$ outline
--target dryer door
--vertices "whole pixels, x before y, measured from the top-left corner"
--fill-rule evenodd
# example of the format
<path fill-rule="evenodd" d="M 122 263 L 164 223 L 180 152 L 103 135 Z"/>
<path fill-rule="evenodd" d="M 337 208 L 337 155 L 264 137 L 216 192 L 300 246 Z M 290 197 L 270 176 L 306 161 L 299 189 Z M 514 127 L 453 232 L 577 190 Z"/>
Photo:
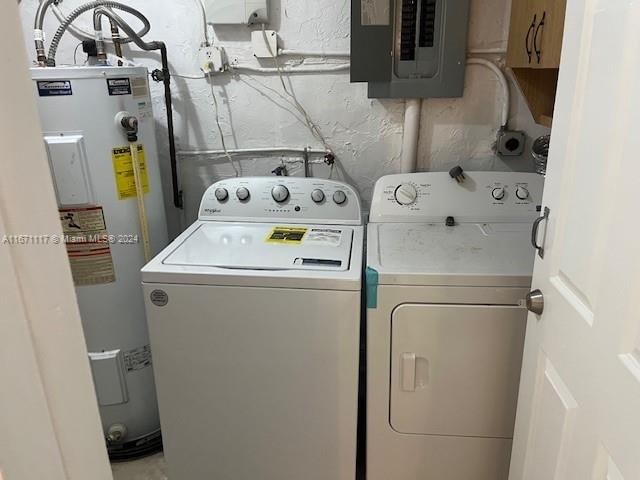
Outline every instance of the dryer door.
<path fill-rule="evenodd" d="M 512 438 L 513 432 L 526 321 L 526 309 L 510 306 L 403 304 L 394 310 L 392 317 L 392 331 L 390 417 L 391 426 L 400 433 L 438 435 Z"/>

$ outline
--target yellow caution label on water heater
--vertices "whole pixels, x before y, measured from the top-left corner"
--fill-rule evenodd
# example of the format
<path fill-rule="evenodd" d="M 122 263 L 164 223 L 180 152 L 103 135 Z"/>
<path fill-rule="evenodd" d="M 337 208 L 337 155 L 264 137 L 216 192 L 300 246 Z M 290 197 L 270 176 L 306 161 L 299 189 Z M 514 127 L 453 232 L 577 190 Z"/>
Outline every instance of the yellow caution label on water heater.
<path fill-rule="evenodd" d="M 308 228 L 297 227 L 275 226 L 268 235 L 265 241 L 268 243 L 274 243 L 298 245 L 302 242 L 307 232 Z"/>
<path fill-rule="evenodd" d="M 112 158 L 116 185 L 118 196 L 120 200 L 136 197 L 136 188 L 132 160 L 131 154 L 129 146 L 117 147 L 112 149 Z M 142 144 L 138 144 L 138 159 L 140 167 L 144 193 L 149 193 L 149 185 L 144 148 Z"/>

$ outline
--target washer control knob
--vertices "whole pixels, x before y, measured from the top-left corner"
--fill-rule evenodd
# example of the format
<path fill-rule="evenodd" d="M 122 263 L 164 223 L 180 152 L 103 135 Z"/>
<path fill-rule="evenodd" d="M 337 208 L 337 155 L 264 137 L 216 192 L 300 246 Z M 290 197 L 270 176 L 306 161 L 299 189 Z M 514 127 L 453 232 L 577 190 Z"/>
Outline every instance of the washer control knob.
<path fill-rule="evenodd" d="M 396 189 L 394 195 L 397 202 L 402 205 L 411 205 L 416 201 L 418 193 L 414 185 L 410 184 L 400 184 Z"/>
<path fill-rule="evenodd" d="M 341 190 L 337 190 L 333 195 L 333 200 L 336 204 L 340 205 L 344 203 L 347 199 L 345 192 Z"/>
<path fill-rule="evenodd" d="M 215 195 L 216 199 L 220 202 L 226 201 L 228 198 L 228 193 L 227 189 L 223 188 L 217 188 L 215 191 Z"/>
<path fill-rule="evenodd" d="M 503 187 L 497 187 L 493 189 L 492 193 L 492 197 L 496 200 L 500 200 L 504 199 L 505 195 L 505 188 Z"/>
<path fill-rule="evenodd" d="M 312 191 L 311 196 L 312 200 L 316 203 L 318 204 L 324 201 L 325 199 L 325 195 L 322 189 L 316 189 Z"/>
<path fill-rule="evenodd" d="M 527 188 L 523 186 L 518 186 L 516 190 L 516 194 L 517 198 L 521 200 L 525 200 L 529 198 L 529 192 Z"/>
<path fill-rule="evenodd" d="M 276 202 L 281 203 L 285 201 L 289 198 L 289 192 L 288 188 L 283 185 L 277 185 L 272 188 L 272 189 L 271 193 L 273 198 Z"/>
<path fill-rule="evenodd" d="M 236 190 L 236 194 L 237 198 L 241 201 L 245 201 L 249 199 L 250 195 L 250 194 L 249 190 L 245 187 L 241 187 Z"/>

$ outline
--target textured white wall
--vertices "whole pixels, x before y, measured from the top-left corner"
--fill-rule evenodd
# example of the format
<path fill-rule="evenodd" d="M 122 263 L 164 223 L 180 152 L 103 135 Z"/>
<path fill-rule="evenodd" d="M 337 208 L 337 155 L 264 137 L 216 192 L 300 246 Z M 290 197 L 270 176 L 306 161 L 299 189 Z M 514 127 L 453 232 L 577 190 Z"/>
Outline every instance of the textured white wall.
<path fill-rule="evenodd" d="M 291 84 L 299 99 L 321 128 L 338 157 L 340 165 L 334 176 L 354 184 L 368 203 L 374 181 L 383 174 L 397 172 L 400 155 L 404 102 L 397 100 L 371 100 L 366 98 L 366 87 L 361 84 L 350 84 L 348 71 L 326 74 L 290 76 Z M 499 121 L 500 93 L 497 81 L 487 69 L 473 65 L 468 70 L 464 99 L 426 100 L 423 112 L 419 164 L 421 170 L 442 170 L 457 162 L 473 168 L 530 170 L 529 158 L 504 162 L 492 156 L 491 147 Z M 228 147 L 239 148 L 283 146 L 300 147 L 322 147 L 295 117 L 281 95 L 281 87 L 275 74 L 225 74 L 214 79 L 214 90 L 220 101 L 223 128 Z M 270 28 L 278 31 L 282 47 L 290 49 L 344 51 L 349 49 L 350 0 L 270 0 Z M 146 14 L 153 25 L 147 38 L 167 42 L 172 71 L 178 74 L 198 74 L 197 50 L 203 36 L 195 0 L 123 0 Z M 221 148 L 215 124 L 210 86 L 204 79 L 173 78 L 173 90 L 177 140 L 180 150 Z M 472 0 L 469 48 L 492 48 L 506 46 L 509 0 Z M 214 180 L 233 174 L 225 159 L 202 156 L 180 158 L 187 209 L 183 224 L 192 220 L 202 191 Z M 242 26 L 215 26 L 216 40 L 226 47 L 230 60 L 246 64 L 260 65 L 250 50 L 250 28 Z M 545 131 L 535 126 L 516 89 L 511 111 L 512 127 L 524 129 L 532 136 Z M 153 94 L 162 162 L 168 162 L 164 109 L 161 85 L 156 85 Z M 269 174 L 280 162 L 280 156 L 241 159 L 242 174 Z M 31 28 L 37 0 L 23 0 L 21 5 L 26 41 L 32 52 Z M 68 34 L 59 48 L 58 63 L 73 63 L 73 52 L 79 40 Z M 126 48 L 126 56 L 136 62 L 155 68 L 158 64 L 158 55 Z M 45 23 L 49 39 L 58 21 L 51 14 Z M 312 171 L 316 176 L 328 176 L 329 168 L 318 164 Z M 61 7 L 67 12 L 83 0 L 65 0 Z M 301 174 L 301 166 L 293 165 L 289 174 Z M 80 23 L 89 29 L 90 19 L 87 13 Z M 77 57 L 81 64 L 84 58 L 81 50 Z M 271 62 L 263 61 L 261 66 L 273 66 Z"/>

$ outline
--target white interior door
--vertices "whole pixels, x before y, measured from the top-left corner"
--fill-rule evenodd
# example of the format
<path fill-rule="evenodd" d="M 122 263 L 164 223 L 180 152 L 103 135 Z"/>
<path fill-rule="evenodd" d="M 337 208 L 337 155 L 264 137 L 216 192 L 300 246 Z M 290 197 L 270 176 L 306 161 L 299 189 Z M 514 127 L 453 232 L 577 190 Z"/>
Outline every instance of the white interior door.
<path fill-rule="evenodd" d="M 24 48 L 17 2 L 4 2 L 0 22 L 0 30 L 11 48 L 0 49 L 0 106 L 0 141 L 2 145 L 0 184 L 0 433 L 0 480 L 112 480 L 108 461 L 71 274 L 64 245 L 60 241 L 61 229 L 49 166 L 45 152 Z"/>
<path fill-rule="evenodd" d="M 529 314 L 510 478 L 514 480 L 636 480 L 640 478 L 640 236 L 640 222 L 636 175 L 640 138 L 640 0 L 569 0 L 558 95 L 544 202 L 551 210 L 547 231 L 543 228 L 538 242 L 545 241 L 545 259 L 537 259 L 533 287 L 543 291 L 545 302 L 543 315 Z"/>

